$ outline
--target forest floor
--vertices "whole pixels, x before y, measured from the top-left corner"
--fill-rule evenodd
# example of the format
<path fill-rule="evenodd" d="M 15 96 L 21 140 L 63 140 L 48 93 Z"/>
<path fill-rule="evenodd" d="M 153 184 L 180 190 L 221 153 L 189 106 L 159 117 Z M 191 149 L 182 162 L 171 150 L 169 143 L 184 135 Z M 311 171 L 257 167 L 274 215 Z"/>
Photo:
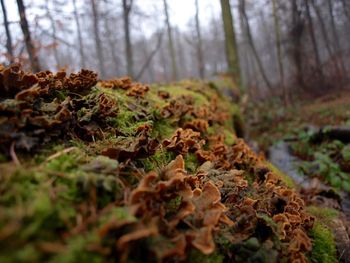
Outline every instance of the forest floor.
<path fill-rule="evenodd" d="M 349 237 L 350 201 L 349 195 L 350 191 L 350 99 L 350 91 L 344 91 L 313 99 L 309 99 L 295 104 L 286 108 L 280 103 L 272 100 L 259 104 L 251 104 L 245 110 L 245 117 L 250 143 L 256 151 L 260 151 L 267 159 L 292 178 L 308 206 L 314 206 L 329 209 L 337 214 L 328 226 L 332 231 L 336 238 L 339 260 L 349 262 L 349 253 L 350 241 Z"/>

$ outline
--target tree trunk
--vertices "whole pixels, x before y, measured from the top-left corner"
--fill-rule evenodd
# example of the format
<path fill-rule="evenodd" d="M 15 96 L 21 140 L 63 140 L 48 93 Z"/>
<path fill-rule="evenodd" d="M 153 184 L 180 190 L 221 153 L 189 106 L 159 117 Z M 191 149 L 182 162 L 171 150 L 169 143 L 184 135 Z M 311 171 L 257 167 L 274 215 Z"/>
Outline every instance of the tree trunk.
<path fill-rule="evenodd" d="M 53 48 L 53 53 L 56 65 L 55 64 L 56 69 L 59 69 L 60 67 L 60 61 L 58 52 L 57 47 L 58 46 L 57 41 L 56 25 L 54 20 L 51 14 L 49 6 L 49 0 L 46 0 L 45 4 L 46 14 L 50 22 L 52 30 L 52 34 L 54 43 Z"/>
<path fill-rule="evenodd" d="M 292 6 L 291 10 L 292 22 L 291 28 L 289 33 L 290 37 L 290 41 L 292 46 L 290 52 L 296 71 L 296 84 L 304 90 L 305 90 L 305 83 L 303 73 L 303 57 L 302 53 L 303 49 L 303 43 L 302 39 L 304 31 L 305 25 L 304 21 L 301 17 L 301 13 L 298 7 L 297 0 L 292 0 Z"/>
<path fill-rule="evenodd" d="M 349 8 L 350 9 L 347 2 L 349 0 L 341 0 L 342 5 L 344 13 L 347 18 L 349 23 L 350 23 L 350 12 Z"/>
<path fill-rule="evenodd" d="M 259 70 L 268 89 L 272 94 L 272 90 L 273 92 L 272 86 L 267 76 L 263 66 L 261 60 L 254 43 L 251 32 L 249 22 L 249 20 L 245 10 L 245 0 L 240 0 L 240 12 L 242 12 L 242 15 L 245 21 L 247 35 L 248 41 L 258 66 Z"/>
<path fill-rule="evenodd" d="M 340 66 L 343 72 L 343 74 L 346 74 L 346 70 L 344 62 L 341 53 L 340 55 L 341 49 L 340 40 L 339 35 L 338 35 L 334 17 L 333 6 L 332 1 L 328 0 L 327 1 L 329 14 L 331 19 L 331 26 L 333 38 L 334 41 L 333 41 L 335 49 L 335 54 L 339 54 L 335 57 L 340 60 L 339 61 Z"/>
<path fill-rule="evenodd" d="M 94 38 L 96 51 L 98 63 L 99 70 L 100 72 L 101 78 L 104 78 L 105 76 L 105 68 L 103 55 L 102 44 L 100 36 L 99 25 L 99 15 L 98 13 L 96 0 L 90 0 L 91 4 L 93 17 L 93 22 Z"/>
<path fill-rule="evenodd" d="M 39 72 L 41 69 L 39 59 L 33 43 L 31 38 L 31 34 L 29 28 L 28 22 L 26 17 L 25 8 L 23 1 L 24 0 L 17 0 L 18 11 L 19 11 L 21 29 L 23 33 L 26 47 L 33 72 Z"/>
<path fill-rule="evenodd" d="M 182 78 L 185 77 L 188 72 L 188 63 L 186 63 L 186 56 L 185 51 L 186 51 L 184 46 L 183 41 L 181 38 L 181 34 L 180 30 L 176 29 L 174 33 L 175 42 L 176 48 L 178 51 L 177 55 L 178 59 L 177 61 L 181 66 L 178 70 L 177 75 L 178 73 L 178 78 Z"/>
<path fill-rule="evenodd" d="M 205 67 L 204 60 L 203 47 L 203 43 L 201 34 L 201 30 L 199 16 L 199 7 L 198 0 L 195 0 L 196 11 L 195 20 L 196 27 L 197 41 L 197 55 L 198 71 L 200 78 L 203 79 L 205 78 Z"/>
<path fill-rule="evenodd" d="M 322 66 L 321 62 L 318 48 L 315 34 L 313 22 L 311 15 L 309 4 L 309 0 L 304 0 L 306 11 L 306 16 L 308 21 L 309 27 L 309 31 L 312 44 L 315 58 L 316 66 L 315 64 L 317 74 L 320 79 L 320 80 L 322 84 L 324 79 L 323 74 Z"/>
<path fill-rule="evenodd" d="M 177 80 L 178 74 L 177 76 L 177 71 L 176 54 L 173 39 L 172 34 L 172 30 L 171 26 L 170 21 L 168 10 L 167 0 L 163 0 L 165 17 L 166 17 L 166 21 L 168 37 L 168 42 L 170 55 L 172 67 L 172 81 L 173 81 Z"/>
<path fill-rule="evenodd" d="M 272 0 L 272 5 L 274 22 L 275 32 L 276 54 L 277 52 L 277 62 L 279 71 L 280 81 L 282 87 L 283 93 L 284 104 L 286 107 L 289 103 L 289 101 L 287 89 L 285 84 L 284 75 L 284 70 L 282 53 L 281 42 L 281 41 L 280 20 L 277 7 L 277 3 L 276 0 Z"/>
<path fill-rule="evenodd" d="M 9 22 L 8 22 L 6 6 L 5 5 L 4 0 L 1 0 L 1 4 L 3 15 L 4 21 L 4 25 L 7 39 L 6 42 L 6 46 L 8 58 L 10 63 L 13 63 L 14 61 L 14 56 L 12 44 L 12 38 L 9 26 Z"/>
<path fill-rule="evenodd" d="M 118 75 L 120 75 L 120 70 L 119 68 L 120 60 L 117 54 L 116 49 L 116 43 L 112 37 L 113 35 L 113 33 L 110 27 L 110 25 L 107 17 L 104 20 L 105 28 L 107 35 L 107 40 L 110 48 L 111 56 L 111 57 L 113 60 L 114 69 L 113 76 Z"/>
<path fill-rule="evenodd" d="M 330 41 L 327 32 L 326 27 L 323 20 L 320 8 L 317 5 L 314 0 L 311 0 L 311 3 L 315 11 L 319 24 L 321 29 L 321 33 L 324 40 L 327 51 L 329 55 L 329 58 L 333 60 L 332 61 L 336 70 L 338 75 L 340 75 L 340 69 L 336 60 L 335 61 L 332 57 L 334 53 L 330 44 Z"/>
<path fill-rule="evenodd" d="M 80 60 L 80 66 L 83 68 L 87 67 L 86 66 L 84 50 L 83 41 L 82 39 L 81 28 L 78 13 L 77 7 L 76 4 L 76 0 L 71 0 L 73 1 L 74 13 L 74 17 L 77 29 L 78 39 L 79 48 Z"/>
<path fill-rule="evenodd" d="M 221 5 L 222 15 L 224 30 L 225 37 L 226 55 L 228 67 L 228 71 L 233 77 L 237 82 L 238 85 L 241 85 L 240 67 L 239 62 L 235 32 L 233 24 L 233 18 L 230 4 L 229 0 L 220 0 Z"/>
<path fill-rule="evenodd" d="M 125 44 L 126 54 L 125 52 L 126 57 L 127 67 L 127 75 L 133 78 L 134 77 L 133 66 L 133 53 L 131 41 L 130 26 L 130 14 L 133 2 L 133 0 L 122 0 L 123 6 L 123 12 L 124 28 Z"/>

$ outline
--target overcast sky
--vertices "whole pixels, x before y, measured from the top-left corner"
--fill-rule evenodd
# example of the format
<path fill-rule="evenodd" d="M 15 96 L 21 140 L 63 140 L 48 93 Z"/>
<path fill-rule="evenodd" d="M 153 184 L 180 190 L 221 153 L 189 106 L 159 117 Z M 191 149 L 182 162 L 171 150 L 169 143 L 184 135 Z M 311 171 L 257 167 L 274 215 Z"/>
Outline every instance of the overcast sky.
<path fill-rule="evenodd" d="M 195 0 L 168 0 L 169 12 L 173 26 L 177 26 L 181 28 L 185 28 L 188 24 L 189 20 L 193 19 L 195 12 Z M 212 15 L 220 15 L 220 5 L 219 0 L 199 0 L 200 10 L 200 15 L 201 21 L 203 25 L 207 25 L 209 22 Z M 161 11 L 163 7 L 163 0 L 137 0 L 137 4 L 142 10 L 146 12 L 151 8 L 156 8 Z M 8 15 L 10 20 L 14 21 L 18 20 L 18 12 L 15 0 L 5 0 L 6 5 L 8 9 Z M 32 1 L 34 0 L 24 0 L 25 4 L 30 8 L 30 3 L 33 2 L 38 3 L 43 0 Z M 68 1 L 69 3 L 72 1 Z"/>

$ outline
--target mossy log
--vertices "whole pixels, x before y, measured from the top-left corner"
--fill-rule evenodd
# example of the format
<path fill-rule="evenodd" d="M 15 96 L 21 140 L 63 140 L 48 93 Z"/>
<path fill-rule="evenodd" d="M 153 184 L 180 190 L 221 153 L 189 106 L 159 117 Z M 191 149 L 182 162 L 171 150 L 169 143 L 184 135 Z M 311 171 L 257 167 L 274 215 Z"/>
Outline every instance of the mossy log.
<path fill-rule="evenodd" d="M 0 67 L 0 262 L 234 262 L 304 262 L 313 257 L 313 245 L 322 244 L 328 233 L 317 235 L 319 227 L 313 229 L 314 219 L 306 210 L 304 202 L 294 189 L 291 181 L 263 159 L 252 152 L 242 139 L 237 138 L 233 123 L 234 116 L 239 117 L 239 108 L 221 95 L 215 85 L 196 81 L 185 81 L 177 84 L 148 86 L 132 82 L 127 78 L 99 82 L 95 73 L 85 70 L 75 74 L 43 72 L 32 74 L 24 72 L 16 65 L 8 68 Z M 317 259 L 327 254 L 317 253 Z"/>

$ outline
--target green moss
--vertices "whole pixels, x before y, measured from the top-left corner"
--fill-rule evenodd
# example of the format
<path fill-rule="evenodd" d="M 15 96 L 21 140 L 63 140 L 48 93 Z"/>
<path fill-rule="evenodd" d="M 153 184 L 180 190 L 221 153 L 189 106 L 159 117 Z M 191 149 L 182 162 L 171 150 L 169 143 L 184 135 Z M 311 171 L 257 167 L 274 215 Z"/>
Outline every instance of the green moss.
<path fill-rule="evenodd" d="M 309 206 L 308 208 L 307 206 L 307 211 L 321 221 L 327 224 L 328 224 L 332 221 L 331 220 L 339 216 L 339 212 L 337 210 L 330 208 L 325 208 L 313 206 Z"/>
<path fill-rule="evenodd" d="M 192 249 L 189 253 L 186 262 L 191 263 L 219 263 L 224 262 L 224 256 L 220 254 L 218 253 L 220 252 L 215 252 L 209 255 L 205 255 L 203 254 L 199 251 L 195 249 Z"/>
<path fill-rule="evenodd" d="M 172 124 L 170 120 L 168 119 L 161 119 L 154 122 L 153 127 L 151 132 L 151 136 L 154 138 L 157 138 L 162 140 L 165 139 L 169 139 L 174 133 L 176 129 Z"/>
<path fill-rule="evenodd" d="M 225 141 L 224 141 L 226 145 L 230 145 L 229 146 L 234 144 L 237 138 L 236 137 L 233 133 L 226 129 L 224 129 L 225 139 Z"/>
<path fill-rule="evenodd" d="M 194 100 L 195 106 L 199 106 L 208 105 L 210 104 L 208 98 L 202 94 L 191 89 L 186 88 L 192 86 L 189 82 L 189 85 L 185 85 L 180 83 L 175 86 L 162 86 L 157 88 L 158 90 L 163 91 L 169 92 L 171 98 L 175 99 L 179 97 L 184 95 L 191 96 Z"/>
<path fill-rule="evenodd" d="M 52 263 L 69 262 L 73 263 L 86 262 L 90 262 L 95 263 L 104 262 L 103 257 L 99 254 L 88 251 L 88 245 L 98 241 L 98 236 L 92 233 L 88 233 L 87 235 L 83 235 L 74 237 L 69 240 L 65 250 L 61 253 L 59 253 L 48 262 Z"/>
<path fill-rule="evenodd" d="M 313 247 L 310 256 L 311 262 L 316 262 L 333 263 L 338 262 L 337 258 L 337 254 L 336 245 L 334 241 L 334 236 L 331 230 L 326 226 L 321 223 L 316 219 L 314 226 L 310 231 L 310 235 L 313 240 Z"/>
<path fill-rule="evenodd" d="M 277 175 L 283 183 L 284 183 L 290 188 L 295 188 L 295 184 L 293 180 L 286 174 L 281 171 L 276 167 L 272 164 L 270 162 L 266 161 L 265 163 L 271 171 Z"/>
<path fill-rule="evenodd" d="M 166 149 L 162 148 L 161 148 L 153 155 L 147 158 L 142 160 L 141 162 L 146 172 L 162 169 L 165 166 L 171 161 L 174 159 L 175 159 L 175 154 L 172 152 L 168 152 Z"/>
<path fill-rule="evenodd" d="M 199 165 L 196 155 L 193 153 L 189 153 L 184 156 L 185 163 L 185 169 L 191 173 L 194 173 Z"/>
<path fill-rule="evenodd" d="M 73 152 L 71 152 L 63 154 L 51 160 L 46 164 L 46 168 L 53 171 L 58 172 L 67 172 L 71 171 L 77 167 L 80 161 L 82 161 L 85 157 L 83 153 L 77 149 Z"/>

